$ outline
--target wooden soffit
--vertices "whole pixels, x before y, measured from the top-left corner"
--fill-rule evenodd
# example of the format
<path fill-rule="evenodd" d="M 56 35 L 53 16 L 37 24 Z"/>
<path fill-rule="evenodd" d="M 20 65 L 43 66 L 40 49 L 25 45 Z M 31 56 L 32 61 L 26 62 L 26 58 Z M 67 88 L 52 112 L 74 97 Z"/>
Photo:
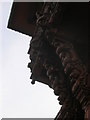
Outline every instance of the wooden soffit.
<path fill-rule="evenodd" d="M 36 11 L 41 9 L 43 2 L 14 2 L 12 6 L 10 17 L 8 23 L 8 28 L 12 29 L 13 30 L 20 32 L 24 34 L 32 36 L 34 32 L 35 26 L 36 15 L 35 17 L 36 13 Z"/>

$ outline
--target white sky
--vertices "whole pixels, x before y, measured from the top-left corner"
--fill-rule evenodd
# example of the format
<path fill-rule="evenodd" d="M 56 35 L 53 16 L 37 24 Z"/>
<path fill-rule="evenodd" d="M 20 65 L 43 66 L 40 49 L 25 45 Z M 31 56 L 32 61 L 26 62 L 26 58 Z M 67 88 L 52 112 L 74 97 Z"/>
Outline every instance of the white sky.
<path fill-rule="evenodd" d="M 47 86 L 41 83 L 35 82 L 37 83 L 33 86 L 31 83 L 31 80 L 29 79 L 30 75 L 30 71 L 27 67 L 28 62 L 30 61 L 27 52 L 29 47 L 30 37 L 26 35 L 16 32 L 7 28 L 7 24 L 10 12 L 11 6 L 11 2 L 0 2 L 0 12 L 1 10 L 0 17 L 0 57 L 1 55 L 0 60 L 0 111 L 1 115 L 0 117 L 7 118 L 54 118 L 58 112 L 60 108 L 60 106 L 57 100 L 57 98 L 54 94 L 52 89 L 51 89 Z"/>

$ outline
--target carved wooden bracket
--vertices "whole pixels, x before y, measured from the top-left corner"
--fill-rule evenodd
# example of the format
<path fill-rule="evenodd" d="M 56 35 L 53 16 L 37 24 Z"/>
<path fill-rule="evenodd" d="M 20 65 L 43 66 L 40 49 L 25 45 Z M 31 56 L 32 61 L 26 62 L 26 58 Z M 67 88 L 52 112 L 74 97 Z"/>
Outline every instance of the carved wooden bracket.
<path fill-rule="evenodd" d="M 32 83 L 35 83 L 35 81 L 38 81 L 46 84 L 50 86 L 54 91 L 55 95 L 59 96 L 58 98 L 59 102 L 62 106 L 62 107 L 56 117 L 55 120 L 72 120 L 70 119 L 77 120 L 84 120 L 84 115 L 86 110 L 90 103 L 90 89 L 88 86 L 88 71 L 86 65 L 83 63 L 74 47 L 74 44 L 70 41 L 66 40 L 69 38 L 64 38 L 60 37 L 62 36 L 59 30 L 61 24 L 63 20 L 64 15 L 67 9 L 68 5 L 67 3 L 59 3 L 53 2 L 51 3 L 44 3 L 44 4 L 41 11 L 36 13 L 37 18 L 36 23 L 36 29 L 31 41 L 30 46 L 30 50 L 29 48 L 28 54 L 30 54 L 31 63 L 28 64 L 28 67 L 31 69 L 32 75 L 31 74 Z"/>

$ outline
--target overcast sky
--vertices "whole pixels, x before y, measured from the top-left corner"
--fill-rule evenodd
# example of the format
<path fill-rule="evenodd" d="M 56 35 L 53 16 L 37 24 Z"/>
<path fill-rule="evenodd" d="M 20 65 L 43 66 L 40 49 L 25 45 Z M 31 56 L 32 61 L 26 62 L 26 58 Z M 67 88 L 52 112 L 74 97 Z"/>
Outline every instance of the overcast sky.
<path fill-rule="evenodd" d="M 0 117 L 7 118 L 50 118 L 54 118 L 58 112 L 60 108 L 60 106 L 57 100 L 57 97 L 54 95 L 53 90 L 48 87 L 48 86 L 41 83 L 36 82 L 35 86 L 31 84 L 31 80 L 29 79 L 30 75 L 30 71 L 27 67 L 28 62 L 30 61 L 27 52 L 29 47 L 29 43 L 31 38 L 28 36 L 14 31 L 7 28 L 7 25 L 10 12 L 12 3 L 10 2 L 0 2 L 0 11 L 1 9 L 0 18 L 0 34 L 1 32 L 0 39 L 0 71 L 1 75 L 0 80 L 0 111 L 1 115 Z"/>

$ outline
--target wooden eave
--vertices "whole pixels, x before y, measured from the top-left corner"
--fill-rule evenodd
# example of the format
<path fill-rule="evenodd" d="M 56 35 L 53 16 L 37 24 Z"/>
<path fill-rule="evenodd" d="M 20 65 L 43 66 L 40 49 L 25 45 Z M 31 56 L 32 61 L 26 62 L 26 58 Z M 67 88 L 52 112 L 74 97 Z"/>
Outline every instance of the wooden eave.
<path fill-rule="evenodd" d="M 43 3 L 44 2 L 14 2 L 12 6 L 10 17 L 8 23 L 8 28 L 22 33 L 27 35 L 32 36 L 34 32 L 35 26 L 36 18 L 35 14 L 36 16 L 36 11 L 41 9 L 41 7 Z"/>

